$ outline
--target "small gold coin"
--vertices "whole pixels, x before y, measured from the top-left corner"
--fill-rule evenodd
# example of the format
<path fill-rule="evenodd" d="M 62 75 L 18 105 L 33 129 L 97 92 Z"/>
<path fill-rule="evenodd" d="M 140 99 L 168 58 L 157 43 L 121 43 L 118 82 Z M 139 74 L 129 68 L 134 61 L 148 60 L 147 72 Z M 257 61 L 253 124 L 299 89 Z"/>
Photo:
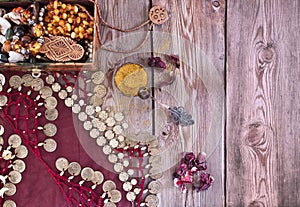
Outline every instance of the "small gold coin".
<path fill-rule="evenodd" d="M 104 192 L 108 192 L 112 190 L 115 190 L 116 189 L 116 185 L 113 181 L 109 180 L 108 180 L 104 182 L 102 188 Z"/>
<path fill-rule="evenodd" d="M 57 134 L 57 129 L 56 125 L 55 125 L 52 123 L 49 123 L 45 124 L 43 128 L 45 129 L 43 131 L 46 136 L 51 137 L 55 136 L 56 132 Z"/>
<path fill-rule="evenodd" d="M 17 171 L 21 173 L 25 171 L 26 167 L 26 165 L 24 161 L 20 160 L 15 160 L 12 164 L 13 165 L 13 169 L 16 171 Z"/>
<path fill-rule="evenodd" d="M 9 145 L 13 147 L 14 148 L 15 148 L 21 145 L 22 141 L 20 136 L 16 134 L 12 134 L 8 139 L 8 141 Z"/>
<path fill-rule="evenodd" d="M 94 106 L 101 106 L 103 103 L 103 98 L 97 94 L 93 95 L 90 99 L 90 103 Z"/>
<path fill-rule="evenodd" d="M 45 114 L 46 119 L 50 121 L 53 121 L 57 119 L 58 117 L 58 110 L 54 108 L 55 109 L 46 109 Z"/>
<path fill-rule="evenodd" d="M 12 171 L 8 174 L 8 178 L 10 182 L 14 184 L 18 184 L 22 179 L 22 176 L 20 172 L 16 171 Z"/>
<path fill-rule="evenodd" d="M 4 200 L 3 207 L 17 207 L 16 203 L 14 201 L 10 200 L 6 200 L 5 202 Z"/>
<path fill-rule="evenodd" d="M 94 183 L 92 184 L 97 184 L 98 185 L 102 183 L 104 179 L 104 178 L 103 174 L 99 171 L 95 171 L 94 174 L 93 178 L 90 180 Z"/>
<path fill-rule="evenodd" d="M 47 139 L 44 141 L 44 143 L 43 148 L 48 152 L 54 152 L 56 150 L 57 146 L 57 144 L 55 140 L 53 139 L 49 139 L 51 138 Z"/>
<path fill-rule="evenodd" d="M 139 88 L 144 87 L 146 87 L 148 83 L 148 77 L 147 73 L 143 67 L 141 65 L 132 63 L 128 63 L 123 65 L 117 70 L 117 71 L 114 78 L 116 86 L 124 95 L 131 96 L 137 96 Z"/>
<path fill-rule="evenodd" d="M 102 71 L 98 71 L 94 73 L 93 73 L 91 77 L 93 83 L 96 84 L 100 84 L 104 81 L 105 75 Z"/>
<path fill-rule="evenodd" d="M 9 189 L 8 191 L 5 191 L 5 193 L 7 196 L 11 196 L 15 194 L 16 192 L 16 186 L 12 183 L 7 183 L 3 186 Z"/>
<path fill-rule="evenodd" d="M 31 85 L 34 91 L 40 91 L 44 86 L 44 81 L 40 78 L 36 78 L 31 81 Z"/>
<path fill-rule="evenodd" d="M 45 107 L 48 109 L 52 109 L 56 108 L 57 104 L 57 101 L 55 97 L 51 96 L 49 98 L 48 96 L 45 100 Z"/>
<path fill-rule="evenodd" d="M 89 167 L 86 167 L 82 169 L 81 174 L 82 179 L 86 181 L 91 181 L 94 176 L 94 171 L 93 169 Z"/>
<path fill-rule="evenodd" d="M 60 171 L 64 171 L 67 170 L 67 169 L 69 165 L 69 163 L 67 159 L 63 157 L 59 158 L 58 158 L 55 163 L 56 168 Z"/>
<path fill-rule="evenodd" d="M 68 167 L 68 171 L 70 175 L 76 176 L 80 174 L 81 168 L 80 164 L 76 162 L 71 162 Z"/>
<path fill-rule="evenodd" d="M 33 78 L 31 74 L 24 74 L 22 77 L 22 84 L 26 87 L 32 86 L 31 85 L 31 81 L 32 83 Z"/>
<path fill-rule="evenodd" d="M 23 145 L 18 146 L 15 150 L 15 154 L 17 157 L 22 159 L 23 158 L 27 157 L 28 153 L 28 149 Z"/>
<path fill-rule="evenodd" d="M 148 186 L 149 192 L 153 194 L 157 194 L 160 193 L 162 186 L 162 184 L 158 181 L 154 181 L 150 182 Z"/>
<path fill-rule="evenodd" d="M 22 79 L 21 77 L 17 75 L 14 75 L 10 77 L 9 82 L 10 87 L 14 88 L 15 89 L 19 88 L 20 87 L 22 83 Z"/>
<path fill-rule="evenodd" d="M 122 197 L 121 193 L 120 191 L 115 189 L 116 190 L 112 190 L 108 192 L 108 197 L 109 197 L 111 202 L 116 203 L 120 202 Z"/>
<path fill-rule="evenodd" d="M 39 92 L 42 98 L 45 99 L 51 96 L 52 96 L 53 92 L 51 88 L 48 86 L 44 86 Z"/>

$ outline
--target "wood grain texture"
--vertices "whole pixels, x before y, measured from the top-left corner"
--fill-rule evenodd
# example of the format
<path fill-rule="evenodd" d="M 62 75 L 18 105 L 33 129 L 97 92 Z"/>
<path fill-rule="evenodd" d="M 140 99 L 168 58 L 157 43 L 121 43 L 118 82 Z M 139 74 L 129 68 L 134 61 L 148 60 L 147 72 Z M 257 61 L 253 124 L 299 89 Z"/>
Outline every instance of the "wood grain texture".
<path fill-rule="evenodd" d="M 163 87 L 161 92 L 157 91 L 156 96 L 159 101 L 170 106 L 181 105 L 185 107 L 188 112 L 192 114 L 196 124 L 190 127 L 179 127 L 179 132 L 175 137 L 169 136 L 168 139 L 172 140 L 168 147 L 169 152 L 165 152 L 164 157 L 165 166 L 169 165 L 169 168 L 165 169 L 164 176 L 162 180 L 164 188 L 160 196 L 160 207 L 178 207 L 187 206 L 191 207 L 208 206 L 224 206 L 223 159 L 223 147 L 222 126 L 223 118 L 222 114 L 223 110 L 216 116 L 213 111 L 220 106 L 214 106 L 213 101 L 213 91 L 219 89 L 224 90 L 223 80 L 225 48 L 224 35 L 225 1 L 218 1 L 217 3 L 213 1 L 206 1 L 154 0 L 152 5 L 158 5 L 166 8 L 169 13 L 170 18 L 167 22 L 160 26 L 155 26 L 153 36 L 153 51 L 155 56 L 159 56 L 167 59 L 165 55 L 178 54 L 182 62 L 180 70 L 175 80 L 171 85 Z M 183 194 L 173 186 L 172 174 L 176 169 L 177 164 L 182 156 L 182 152 L 191 151 L 198 153 L 205 150 L 208 154 L 209 171 L 215 178 L 215 182 L 209 190 L 205 192 L 197 193 L 190 190 L 187 194 Z M 156 120 L 156 135 L 159 136 L 163 128 L 168 125 L 167 121 L 158 120 L 162 113 L 158 112 L 155 114 Z M 212 136 L 213 127 L 217 128 L 220 127 L 220 131 Z M 224 99 L 220 94 L 219 103 L 222 109 Z M 212 123 L 216 123 L 215 116 L 218 124 L 212 127 Z"/>
<path fill-rule="evenodd" d="M 300 181 L 299 177 L 300 155 L 299 147 L 300 137 L 299 125 L 300 119 L 300 107 L 299 84 L 300 79 L 299 66 L 299 50 L 300 26 L 299 22 L 300 2 L 296 1 L 265 0 L 249 1 L 228 1 L 228 12 L 227 27 L 228 31 L 227 76 L 227 126 L 226 130 L 227 162 L 227 181 L 226 185 L 227 197 L 227 206 L 300 206 L 299 189 Z"/>

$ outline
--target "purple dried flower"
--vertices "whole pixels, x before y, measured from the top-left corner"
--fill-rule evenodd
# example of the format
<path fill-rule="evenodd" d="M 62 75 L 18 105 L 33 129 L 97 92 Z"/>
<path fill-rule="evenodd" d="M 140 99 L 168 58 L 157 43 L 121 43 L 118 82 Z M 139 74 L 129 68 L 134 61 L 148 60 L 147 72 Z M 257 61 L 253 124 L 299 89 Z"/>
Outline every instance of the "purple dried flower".
<path fill-rule="evenodd" d="M 198 191 L 200 191 L 207 190 L 212 184 L 214 180 L 214 179 L 209 173 L 203 172 L 202 172 L 196 183 L 193 187 Z"/>
<path fill-rule="evenodd" d="M 184 163 L 183 163 L 177 168 L 177 172 L 176 170 L 177 175 L 182 176 L 186 174 L 184 173 L 186 173 L 188 169 L 186 164 Z"/>
<path fill-rule="evenodd" d="M 185 163 L 190 170 L 194 165 L 195 158 L 196 158 L 193 152 L 188 152 L 190 153 L 186 153 L 184 157 L 181 161 L 181 163 Z"/>
<path fill-rule="evenodd" d="M 166 69 L 166 63 L 163 61 L 162 60 L 160 57 L 151 57 L 150 59 L 149 57 L 148 65 L 151 67 L 157 67 L 159 68 Z"/>
<path fill-rule="evenodd" d="M 206 161 L 202 161 L 202 163 L 200 160 L 196 159 L 194 163 L 195 167 L 196 167 L 200 170 L 206 170 L 207 168 L 207 162 Z"/>
<path fill-rule="evenodd" d="M 169 60 L 175 64 L 176 68 L 180 68 L 180 63 L 179 56 L 177 55 L 172 54 L 168 56 Z"/>

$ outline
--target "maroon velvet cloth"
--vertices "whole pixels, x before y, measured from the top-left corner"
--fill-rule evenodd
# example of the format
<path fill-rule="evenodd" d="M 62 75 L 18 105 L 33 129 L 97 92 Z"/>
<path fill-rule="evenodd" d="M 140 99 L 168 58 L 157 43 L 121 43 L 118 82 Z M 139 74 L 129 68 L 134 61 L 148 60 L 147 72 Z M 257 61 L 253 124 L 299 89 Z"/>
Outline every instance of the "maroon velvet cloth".
<path fill-rule="evenodd" d="M 96 141 L 89 137 L 88 133 L 83 129 L 82 124 L 72 112 L 70 108 L 65 106 L 63 100 L 59 99 L 56 92 L 53 96 L 57 97 L 59 115 L 58 119 L 53 122 L 58 128 L 57 134 L 52 138 L 56 140 L 58 146 L 55 152 L 51 153 L 47 152 L 41 147 L 40 148 L 41 156 L 51 170 L 58 172 L 55 167 L 56 158 L 63 157 L 67 158 L 69 162 L 78 162 L 81 166 L 83 168 L 88 166 L 103 173 L 105 180 L 112 179 L 117 185 L 117 189 L 122 191 L 122 184 L 118 179 L 118 174 L 112 172 L 112 165 L 108 163 L 106 155 L 103 154 L 102 149 L 96 145 Z M 19 207 L 63 207 L 68 206 L 66 199 L 58 186 L 47 170 L 47 169 L 33 153 L 29 152 L 28 156 L 24 160 L 26 164 L 26 169 L 22 174 L 22 181 L 18 184 L 16 184 L 17 190 L 16 194 L 12 196 L 5 196 L 4 200 L 10 199 L 14 200 Z M 4 111 L 0 111 L 0 124 L 5 125 L 5 132 L 3 136 L 6 144 L 9 136 L 13 133 L 13 129 L 6 122 L 1 114 Z M 14 74 L 21 76 L 25 73 L 6 72 L 2 72 L 6 77 L 6 85 L 3 89 L 7 89 L 9 77 Z M 122 194 L 122 201 L 117 205 L 120 207 L 129 207 L 132 205 L 126 200 L 124 192 Z M 39 142 L 43 142 L 47 137 L 41 132 L 39 132 Z M 44 117 L 39 119 L 39 125 L 42 126 L 48 122 Z M 102 189 L 102 184 L 96 188 L 97 194 L 101 196 L 103 192 Z M 91 154 L 95 155 L 95 152 L 98 156 L 100 158 L 96 160 L 90 156 Z M 28 92 L 28 87 L 23 87 L 21 92 Z M 44 112 L 45 110 L 44 106 L 42 106 L 40 111 Z M 3 168 L 3 163 L 1 163 L 0 167 Z M 110 170 L 105 170 L 108 166 Z"/>

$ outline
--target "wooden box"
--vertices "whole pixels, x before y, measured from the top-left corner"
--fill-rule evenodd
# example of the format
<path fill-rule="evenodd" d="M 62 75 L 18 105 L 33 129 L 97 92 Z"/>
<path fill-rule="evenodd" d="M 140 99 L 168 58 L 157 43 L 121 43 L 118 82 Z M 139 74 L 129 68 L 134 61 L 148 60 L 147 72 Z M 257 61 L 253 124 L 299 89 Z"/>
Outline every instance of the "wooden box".
<path fill-rule="evenodd" d="M 82 0 L 78 1 L 74 0 L 61 0 L 60 2 L 66 4 L 79 5 L 83 7 L 87 10 L 94 21 L 93 35 L 92 46 L 93 44 L 92 54 L 92 58 L 87 61 L 83 60 L 75 61 L 60 62 L 52 61 L 51 62 L 47 61 L 39 60 L 35 63 L 25 62 L 10 63 L 4 62 L 0 62 L 0 70 L 6 70 L 29 71 L 42 71 L 46 70 L 51 71 L 78 71 L 84 68 L 86 70 L 92 70 L 96 68 L 97 62 L 97 57 L 95 53 L 100 45 L 100 39 L 96 24 L 99 22 L 97 12 L 97 8 L 96 4 L 92 1 L 88 0 Z M 46 5 L 51 1 L 47 0 L 36 0 L 38 1 L 26 0 L 16 1 L 10 0 L 12 1 L 0 1 L 0 8 L 4 8 L 6 10 L 10 11 L 14 8 L 20 7 L 27 8 L 35 2 L 37 2 L 44 7 Z"/>

